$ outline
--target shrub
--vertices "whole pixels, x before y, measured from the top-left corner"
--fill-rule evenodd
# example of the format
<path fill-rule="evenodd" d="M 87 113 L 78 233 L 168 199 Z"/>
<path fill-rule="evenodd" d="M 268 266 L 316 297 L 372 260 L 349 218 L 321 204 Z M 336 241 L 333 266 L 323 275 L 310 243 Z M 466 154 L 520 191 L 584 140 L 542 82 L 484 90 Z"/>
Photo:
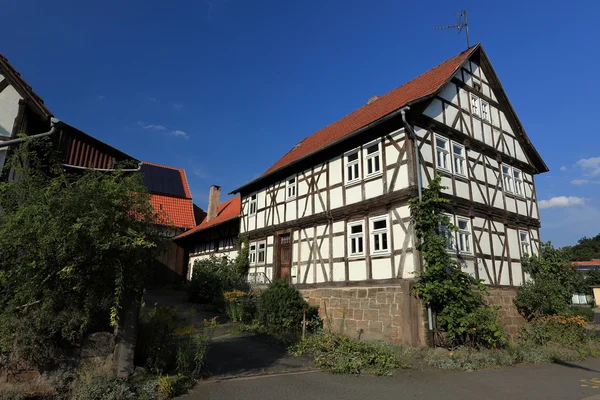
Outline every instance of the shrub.
<path fill-rule="evenodd" d="M 308 305 L 300 293 L 295 287 L 283 280 L 278 280 L 269 285 L 261 294 L 259 301 L 258 314 L 258 321 L 266 328 L 276 333 L 297 332 L 300 330 L 303 317 L 303 312 Z"/>
<path fill-rule="evenodd" d="M 580 316 L 571 317 L 562 315 L 547 317 L 540 317 L 523 326 L 520 330 L 519 335 L 519 340 L 522 344 L 536 346 L 544 346 L 550 343 L 553 343 L 569 347 L 577 347 L 591 338 L 591 333 L 585 328 L 586 322 L 584 318 Z"/>
<path fill-rule="evenodd" d="M 230 320 L 234 322 L 248 323 L 252 321 L 255 316 L 257 307 L 255 298 L 248 293 L 238 290 L 235 290 L 224 293 L 225 305 L 225 311 Z"/>
<path fill-rule="evenodd" d="M 334 373 L 343 374 L 359 374 L 364 373 L 378 375 L 390 375 L 397 368 L 404 366 L 396 356 L 390 347 L 384 343 L 368 341 L 359 341 L 338 333 L 327 333 L 323 332 L 309 336 L 290 348 L 290 352 L 295 355 L 311 355 L 315 364 L 320 369 Z"/>
<path fill-rule="evenodd" d="M 477 348 L 485 347 L 488 348 L 500 348 L 504 347 L 509 343 L 502 324 L 497 321 L 497 307 L 481 307 L 474 310 L 458 320 L 460 325 L 457 324 L 454 329 L 449 332 L 448 339 L 451 344 L 457 344 L 466 345 Z"/>
<path fill-rule="evenodd" d="M 201 304 L 213 306 L 217 308 L 222 308 L 224 304 L 223 291 L 240 290 L 247 290 L 248 286 L 243 274 L 240 273 L 241 268 L 236 260 L 232 261 L 225 257 L 216 257 L 212 256 L 209 258 L 195 261 L 191 280 L 188 287 L 188 297 L 189 301 Z"/>
<path fill-rule="evenodd" d="M 147 315 L 142 317 L 139 327 L 136 349 L 137 364 L 144 365 L 150 372 L 158 374 L 168 371 L 175 365 L 178 345 L 178 340 L 175 334 L 176 329 L 180 327 L 181 323 L 174 307 L 158 305 Z"/>
<path fill-rule="evenodd" d="M 185 394 L 193 385 L 193 380 L 181 374 L 179 374 L 172 376 L 167 375 L 165 376 L 159 376 L 157 388 L 158 400 L 168 399 Z"/>
<path fill-rule="evenodd" d="M 572 316 L 580 316 L 584 318 L 586 322 L 593 322 L 594 320 L 595 313 L 592 308 L 588 307 L 581 307 L 571 306 L 567 311 L 567 315 Z"/>
<path fill-rule="evenodd" d="M 216 317 L 208 321 L 205 320 L 198 329 L 192 325 L 187 326 L 180 329 L 176 332 L 180 339 L 176 357 L 176 368 L 178 372 L 187 375 L 198 376 L 204 363 L 209 344 L 212 339 L 216 325 Z"/>

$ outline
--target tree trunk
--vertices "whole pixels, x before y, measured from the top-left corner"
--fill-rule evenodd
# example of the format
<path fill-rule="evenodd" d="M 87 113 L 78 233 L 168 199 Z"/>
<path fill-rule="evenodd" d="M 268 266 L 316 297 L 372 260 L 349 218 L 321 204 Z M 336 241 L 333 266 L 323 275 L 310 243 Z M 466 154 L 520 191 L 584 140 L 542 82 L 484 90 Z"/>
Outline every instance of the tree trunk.
<path fill-rule="evenodd" d="M 140 295 L 132 293 L 124 297 L 117 324 L 114 332 L 115 344 L 112 367 L 116 376 L 120 378 L 127 378 L 133 374 L 134 370 L 134 358 L 138 327 L 138 320 L 141 301 Z"/>

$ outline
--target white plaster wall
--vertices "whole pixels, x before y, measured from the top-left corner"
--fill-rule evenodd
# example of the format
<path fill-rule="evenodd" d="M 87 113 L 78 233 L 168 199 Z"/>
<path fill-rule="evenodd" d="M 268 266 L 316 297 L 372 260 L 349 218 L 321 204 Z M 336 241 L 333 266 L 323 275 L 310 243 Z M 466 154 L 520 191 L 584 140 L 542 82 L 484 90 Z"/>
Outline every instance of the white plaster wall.
<path fill-rule="evenodd" d="M 11 136 L 14 123 L 14 121 L 18 113 L 18 103 L 22 98 L 13 87 L 9 85 L 0 94 L 0 136 Z"/>

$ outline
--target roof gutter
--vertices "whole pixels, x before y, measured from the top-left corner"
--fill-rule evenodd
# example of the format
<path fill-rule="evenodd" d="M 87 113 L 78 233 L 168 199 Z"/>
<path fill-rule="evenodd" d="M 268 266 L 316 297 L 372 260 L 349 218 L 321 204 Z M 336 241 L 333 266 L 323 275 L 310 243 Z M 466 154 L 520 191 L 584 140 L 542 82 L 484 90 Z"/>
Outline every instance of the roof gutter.
<path fill-rule="evenodd" d="M 401 113 L 402 109 L 398 109 L 369 124 L 362 127 L 345 136 L 318 149 L 297 159 L 292 161 L 284 166 L 277 169 L 267 174 L 253 180 L 246 184 L 241 186 L 227 194 L 235 194 L 248 187 L 280 171 L 284 168 L 292 167 L 317 153 L 319 153 L 340 143 L 356 136 L 378 125 L 391 119 Z"/>
<path fill-rule="evenodd" d="M 51 125 L 51 129 L 47 132 L 42 133 L 29 136 L 22 138 L 15 139 L 2 142 L 0 142 L 0 147 L 4 147 L 19 144 L 31 139 L 37 139 L 52 135 L 59 131 L 59 127 L 61 122 L 59 119 L 52 117 L 50 121 Z"/>

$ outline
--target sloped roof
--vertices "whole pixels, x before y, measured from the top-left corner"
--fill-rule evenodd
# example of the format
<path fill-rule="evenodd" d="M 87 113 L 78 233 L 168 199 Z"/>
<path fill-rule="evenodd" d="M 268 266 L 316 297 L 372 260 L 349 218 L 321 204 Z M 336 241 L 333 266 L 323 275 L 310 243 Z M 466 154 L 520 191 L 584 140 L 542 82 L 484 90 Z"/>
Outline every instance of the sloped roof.
<path fill-rule="evenodd" d="M 454 73 L 459 67 L 473 52 L 480 45 L 478 44 L 449 59 L 414 79 L 378 98 L 374 101 L 360 108 L 343 118 L 329 125 L 304 139 L 267 170 L 262 176 L 266 175 L 287 165 L 292 162 L 317 151 L 325 146 L 335 142 L 355 131 L 375 121 L 400 108 L 427 96 L 434 94 Z"/>
<path fill-rule="evenodd" d="M 238 195 L 218 205 L 217 216 L 213 219 L 207 222 L 205 218 L 199 225 L 192 229 L 183 233 L 174 239 L 179 239 L 194 234 L 206 229 L 236 218 L 239 218 L 241 214 L 241 196 Z"/>
<path fill-rule="evenodd" d="M 166 169 L 178 171 L 180 175 L 183 186 L 185 197 L 172 196 L 160 193 L 154 193 L 150 190 L 150 202 L 154 208 L 161 216 L 164 220 L 158 222 L 167 225 L 172 223 L 175 227 L 187 229 L 195 228 L 196 224 L 191 193 L 189 187 L 184 169 L 146 162 L 141 162 L 144 164 Z"/>

